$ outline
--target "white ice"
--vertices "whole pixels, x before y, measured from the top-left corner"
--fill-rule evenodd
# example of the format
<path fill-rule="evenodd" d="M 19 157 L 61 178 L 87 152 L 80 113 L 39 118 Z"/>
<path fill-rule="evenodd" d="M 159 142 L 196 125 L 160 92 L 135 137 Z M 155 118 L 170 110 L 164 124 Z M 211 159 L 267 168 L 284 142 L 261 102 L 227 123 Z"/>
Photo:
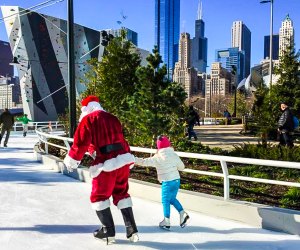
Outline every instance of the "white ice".
<path fill-rule="evenodd" d="M 300 250 L 300 237 L 278 232 L 274 232 L 219 218 L 215 218 L 188 210 L 191 218 L 189 225 L 183 229 L 178 226 L 178 214 L 172 209 L 171 221 L 172 225 L 170 232 L 158 228 L 158 223 L 163 218 L 161 204 L 133 197 L 133 208 L 139 232 L 140 242 L 131 244 L 125 237 L 125 229 L 120 211 L 112 205 L 112 211 L 116 226 L 116 244 L 108 246 L 103 242 L 93 238 L 92 232 L 99 227 L 99 221 L 89 202 L 90 184 L 83 183 L 45 168 L 33 158 L 33 146 L 38 140 L 36 136 L 31 133 L 25 138 L 13 132 L 8 143 L 8 148 L 0 148 L 0 250 L 85 250 L 108 249 L 112 250 L 139 249 L 183 249 L 254 250 Z"/>

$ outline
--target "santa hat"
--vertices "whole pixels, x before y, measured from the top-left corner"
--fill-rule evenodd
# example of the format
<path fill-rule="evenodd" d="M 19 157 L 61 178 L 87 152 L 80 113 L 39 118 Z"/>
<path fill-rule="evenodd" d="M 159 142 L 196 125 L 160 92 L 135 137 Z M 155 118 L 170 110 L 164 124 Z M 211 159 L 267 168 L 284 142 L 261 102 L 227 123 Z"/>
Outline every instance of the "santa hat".
<path fill-rule="evenodd" d="M 166 148 L 171 146 L 171 144 L 167 136 L 161 135 L 157 138 L 157 148 L 159 149 Z"/>
<path fill-rule="evenodd" d="M 99 98 L 95 96 L 91 95 L 89 96 L 88 96 L 81 101 L 82 106 L 89 106 L 87 105 L 91 102 L 98 102 L 99 104 Z"/>
<path fill-rule="evenodd" d="M 94 111 L 100 110 L 104 110 L 103 109 L 99 102 L 99 98 L 95 96 L 91 95 L 89 96 L 88 96 L 84 99 L 81 102 L 82 106 L 81 110 L 82 112 L 80 116 L 79 121 L 83 120 L 81 119 Z"/>

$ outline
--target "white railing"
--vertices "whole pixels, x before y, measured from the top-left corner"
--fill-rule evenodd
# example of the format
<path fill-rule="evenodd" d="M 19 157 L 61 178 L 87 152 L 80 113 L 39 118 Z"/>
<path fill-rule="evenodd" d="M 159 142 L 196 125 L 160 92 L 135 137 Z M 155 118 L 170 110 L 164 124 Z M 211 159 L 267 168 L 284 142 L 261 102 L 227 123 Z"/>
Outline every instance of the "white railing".
<path fill-rule="evenodd" d="M 38 128 L 47 126 L 47 128 L 51 130 L 51 129 L 56 130 L 57 130 L 59 126 L 61 126 L 58 121 L 44 121 L 42 122 L 29 122 L 28 125 L 28 132 L 35 132 Z M 14 122 L 13 131 L 22 131 L 23 129 L 23 123 L 18 121 L 16 121 Z"/>
<path fill-rule="evenodd" d="M 227 162 L 251 165 L 269 166 L 274 167 L 294 169 L 300 169 L 300 162 L 292 162 L 282 161 L 266 160 L 247 158 L 225 156 L 193 153 L 183 152 L 176 152 L 180 157 L 185 158 L 189 158 L 205 160 L 216 161 L 220 162 L 222 169 L 222 173 L 213 172 L 200 170 L 188 169 L 184 169 L 183 172 L 195 174 L 205 175 L 223 178 L 224 194 L 224 199 L 227 200 L 230 198 L 230 179 L 254 182 L 287 186 L 292 187 L 300 187 L 300 182 L 292 182 L 258 178 L 244 176 L 234 175 L 230 175 L 227 166 Z M 52 145 L 52 146 L 67 150 L 70 148 L 70 144 L 74 139 L 65 137 L 58 135 L 50 134 L 42 131 L 43 127 L 36 130 L 36 132 L 41 142 L 45 143 L 45 150 L 48 154 L 48 145 Z M 156 152 L 156 149 L 143 148 L 139 147 L 130 147 L 132 152 L 136 152 L 147 153 L 152 154 Z M 49 138 L 60 140 L 64 142 L 65 146 L 55 144 L 48 141 Z"/>

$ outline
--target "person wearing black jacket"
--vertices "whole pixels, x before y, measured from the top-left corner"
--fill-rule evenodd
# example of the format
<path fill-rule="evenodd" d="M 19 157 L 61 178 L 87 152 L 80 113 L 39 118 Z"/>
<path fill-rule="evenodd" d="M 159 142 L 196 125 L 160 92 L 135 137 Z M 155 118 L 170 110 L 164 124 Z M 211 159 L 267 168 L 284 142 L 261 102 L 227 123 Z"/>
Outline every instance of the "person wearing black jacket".
<path fill-rule="evenodd" d="M 293 119 L 293 115 L 287 103 L 285 102 L 281 102 L 281 106 L 280 106 L 282 113 L 279 119 L 278 124 L 278 128 L 279 138 L 280 142 L 279 145 L 291 147 L 293 147 L 293 141 L 291 133 L 293 132 L 294 128 Z"/>
<path fill-rule="evenodd" d="M 4 142 L 4 147 L 7 147 L 7 143 L 10 135 L 10 131 L 12 128 L 14 124 L 14 117 L 9 111 L 6 107 L 4 111 L 0 116 L 0 124 L 2 124 L 2 127 L 0 137 L 0 145 L 1 143 L 2 137 L 3 137 L 6 132 L 6 134 Z"/>
<path fill-rule="evenodd" d="M 194 137 L 195 141 L 197 140 L 197 136 L 193 128 L 196 123 L 199 125 L 200 125 L 199 116 L 197 112 L 194 109 L 192 105 L 191 106 L 190 104 L 189 109 L 187 116 L 188 134 L 188 139 L 191 140 L 191 137 Z"/>

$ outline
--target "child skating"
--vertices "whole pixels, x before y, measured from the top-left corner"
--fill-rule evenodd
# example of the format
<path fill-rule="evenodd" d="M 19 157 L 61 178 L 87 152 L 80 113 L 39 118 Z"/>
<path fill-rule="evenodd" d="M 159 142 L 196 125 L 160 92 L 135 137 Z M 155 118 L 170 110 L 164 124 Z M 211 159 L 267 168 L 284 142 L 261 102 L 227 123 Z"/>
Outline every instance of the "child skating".
<path fill-rule="evenodd" d="M 173 205 L 179 213 L 180 217 L 180 225 L 182 228 L 186 226 L 189 216 L 184 210 L 180 202 L 176 198 L 180 185 L 180 179 L 179 170 L 184 170 L 184 164 L 171 146 L 171 144 L 167 136 L 162 135 L 157 138 L 157 151 L 155 155 L 151 157 L 147 158 L 141 158 L 135 157 L 135 164 L 142 166 L 151 166 L 156 168 L 158 180 L 162 183 L 162 201 L 164 216 L 164 220 L 159 223 L 159 227 L 166 229 L 170 229 L 170 205 Z"/>

